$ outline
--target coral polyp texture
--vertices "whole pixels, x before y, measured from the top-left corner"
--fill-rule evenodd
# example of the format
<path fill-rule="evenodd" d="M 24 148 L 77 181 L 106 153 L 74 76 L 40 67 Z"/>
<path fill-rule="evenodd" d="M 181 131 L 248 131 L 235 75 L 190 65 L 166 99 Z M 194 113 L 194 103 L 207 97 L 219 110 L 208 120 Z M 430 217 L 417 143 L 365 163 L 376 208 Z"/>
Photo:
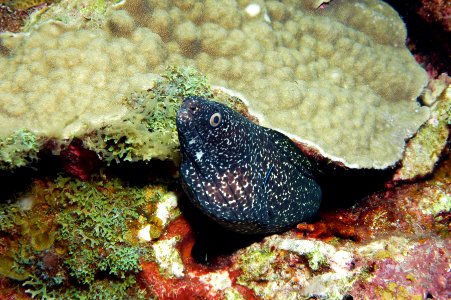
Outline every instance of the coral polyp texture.
<path fill-rule="evenodd" d="M 325 156 L 351 167 L 362 168 L 384 168 L 393 164 L 401 158 L 406 141 L 428 117 L 430 111 L 415 102 L 426 83 L 427 76 L 405 47 L 406 29 L 401 19 L 393 9 L 382 1 L 333 1 L 323 6 L 324 1 L 201 1 L 157 1 L 127 0 L 107 9 L 105 3 L 97 15 L 106 15 L 106 19 L 93 22 L 76 14 L 77 21 L 59 18 L 63 23 L 38 21 L 47 19 L 46 12 L 40 12 L 35 27 L 32 20 L 26 27 L 30 32 L 18 34 L 1 33 L 0 79 L 1 123 L 0 136 L 10 135 L 19 127 L 39 135 L 68 138 L 86 133 L 122 118 L 128 109 L 122 100 L 131 93 L 149 89 L 151 73 L 161 73 L 167 65 L 185 65 L 194 66 L 209 77 L 212 84 L 228 87 L 241 93 L 247 99 L 250 112 L 259 117 L 262 125 L 279 130 L 298 140 L 314 146 Z M 57 9 L 52 6 L 48 12 L 53 17 Z"/>
<path fill-rule="evenodd" d="M 161 36 L 169 51 L 168 61 L 175 64 L 191 64 L 210 76 L 212 83 L 225 86 L 241 92 L 249 102 L 250 112 L 260 117 L 262 125 L 277 129 L 295 138 L 317 146 L 326 156 L 352 167 L 383 168 L 393 164 L 401 158 L 405 139 L 413 135 L 417 129 L 428 117 L 429 109 L 420 107 L 415 101 L 427 82 L 426 72 L 418 65 L 405 46 L 406 28 L 397 13 L 384 2 L 371 0 L 363 1 L 334 1 L 324 8 L 312 9 L 318 3 L 297 1 L 261 1 L 257 4 L 250 1 L 161 2 L 128 0 L 117 8 L 126 9 L 137 23 L 147 27 Z"/>
<path fill-rule="evenodd" d="M 140 35 L 138 31 L 134 38 L 140 41 L 136 43 L 122 39 L 114 39 L 104 31 L 72 30 L 59 22 L 52 22 L 44 25 L 29 35 L 3 33 L 1 37 L 2 47 L 6 55 L 0 58 L 2 72 L 0 81 L 1 99 L 1 111 L 0 122 L 7 125 L 1 128 L 1 135 L 10 134 L 14 128 L 30 129 L 37 134 L 60 138 L 68 138 L 78 134 L 88 132 L 104 123 L 121 117 L 126 110 L 121 101 L 130 90 L 139 90 L 141 85 L 150 79 L 141 76 L 148 68 L 149 64 L 162 62 L 156 54 L 146 58 L 146 51 L 137 48 L 144 47 L 149 51 L 162 54 L 159 48 L 158 38 L 155 34 L 148 40 L 150 32 Z"/>

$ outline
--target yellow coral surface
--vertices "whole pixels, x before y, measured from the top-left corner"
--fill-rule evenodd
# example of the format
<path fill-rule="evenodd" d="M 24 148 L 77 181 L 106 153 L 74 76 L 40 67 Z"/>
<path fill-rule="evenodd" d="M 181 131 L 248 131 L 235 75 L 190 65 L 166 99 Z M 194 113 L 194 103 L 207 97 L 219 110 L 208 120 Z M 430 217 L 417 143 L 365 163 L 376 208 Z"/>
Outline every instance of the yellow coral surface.
<path fill-rule="evenodd" d="M 163 62 L 165 53 L 163 44 L 157 35 L 146 29 L 137 30 L 130 33 L 130 39 L 116 38 L 101 30 L 73 30 L 57 22 L 51 22 L 41 26 L 29 35 L 2 33 L 2 46 L 8 50 L 7 55 L 0 58 L 0 69 L 4 70 L 0 75 L 1 106 L 0 123 L 5 125 L 0 128 L 0 135 L 7 135 L 17 128 L 25 128 L 37 134 L 59 138 L 68 138 L 85 133 L 106 123 L 124 116 L 125 106 L 121 104 L 125 96 L 132 91 L 139 91 L 151 84 L 153 76 L 147 72 Z"/>
<path fill-rule="evenodd" d="M 335 0 L 323 8 L 313 9 L 312 1 L 274 1 L 222 0 L 188 1 L 126 0 L 117 5 L 102 30 L 73 30 L 52 24 L 45 25 L 27 35 L 12 36 L 2 35 L 2 54 L 0 68 L 6 71 L 0 75 L 1 110 L 0 123 L 9 125 L 2 128 L 0 134 L 10 132 L 18 126 L 56 136 L 68 136 L 106 120 L 121 112 L 120 98 L 142 80 L 142 74 L 162 71 L 166 65 L 190 65 L 209 75 L 212 83 L 236 90 L 245 96 L 251 111 L 261 119 L 262 125 L 280 130 L 294 138 L 316 146 L 325 155 L 350 167 L 384 168 L 393 164 L 401 158 L 406 141 L 428 117 L 430 109 L 421 107 L 415 101 L 428 80 L 426 74 L 405 47 L 406 29 L 398 14 L 388 5 L 379 0 L 345 1 Z"/>

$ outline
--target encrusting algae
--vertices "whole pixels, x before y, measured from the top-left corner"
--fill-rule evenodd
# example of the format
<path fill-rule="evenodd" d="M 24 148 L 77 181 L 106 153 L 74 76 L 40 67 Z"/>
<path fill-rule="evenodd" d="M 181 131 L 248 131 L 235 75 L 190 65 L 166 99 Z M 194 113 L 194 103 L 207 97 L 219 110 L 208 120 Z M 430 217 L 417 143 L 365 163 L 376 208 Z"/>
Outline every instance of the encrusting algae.
<path fill-rule="evenodd" d="M 417 177 L 423 177 L 429 174 L 433 171 L 443 152 L 446 149 L 449 137 L 449 127 L 451 123 L 451 86 L 446 85 L 446 76 L 441 76 L 445 78 L 435 80 L 438 85 L 442 84 L 434 103 L 431 106 L 431 117 L 419 130 L 416 135 L 408 143 L 402 161 L 402 166 L 396 173 L 395 180 L 411 180 Z M 431 93 L 429 89 L 425 92 Z"/>

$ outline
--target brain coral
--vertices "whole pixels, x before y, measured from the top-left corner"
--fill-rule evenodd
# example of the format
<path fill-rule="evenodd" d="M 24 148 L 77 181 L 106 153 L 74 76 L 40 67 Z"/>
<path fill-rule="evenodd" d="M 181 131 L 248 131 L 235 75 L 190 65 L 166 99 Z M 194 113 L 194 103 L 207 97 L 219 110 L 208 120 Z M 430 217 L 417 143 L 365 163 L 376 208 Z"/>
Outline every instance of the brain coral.
<path fill-rule="evenodd" d="M 128 91 L 142 85 L 146 73 L 153 72 L 159 73 L 168 65 L 192 65 L 209 76 L 213 84 L 224 86 L 240 92 L 246 97 L 251 112 L 260 117 L 262 125 L 280 130 L 297 139 L 318 147 L 323 154 L 350 167 L 383 168 L 393 164 L 401 158 L 405 139 L 412 136 L 429 115 L 428 109 L 419 106 L 415 100 L 425 85 L 427 76 L 405 47 L 406 29 L 396 12 L 380 0 L 344 1 L 337 0 L 319 9 L 313 8 L 325 1 L 218 1 L 214 0 L 188 1 L 126 0 L 117 5 L 102 30 L 76 30 L 52 24 L 43 25 L 28 35 L 1 35 L 0 69 L 7 70 L 0 75 L 0 123 L 9 125 L 2 128 L 0 134 L 11 132 L 18 127 L 58 136 L 70 136 L 121 114 L 123 109 L 120 100 Z"/>

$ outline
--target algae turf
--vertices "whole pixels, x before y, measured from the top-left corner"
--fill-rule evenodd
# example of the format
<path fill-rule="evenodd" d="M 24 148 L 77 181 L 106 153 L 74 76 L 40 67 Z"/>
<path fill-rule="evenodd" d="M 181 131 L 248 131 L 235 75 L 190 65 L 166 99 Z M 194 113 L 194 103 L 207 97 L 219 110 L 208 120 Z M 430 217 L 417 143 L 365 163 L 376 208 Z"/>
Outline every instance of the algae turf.
<path fill-rule="evenodd" d="M 83 298 L 92 298 L 94 294 L 99 299 L 143 298 L 146 293 L 137 286 L 135 276 L 141 269 L 141 262 L 155 259 L 150 243 L 145 244 L 138 241 L 137 234 L 143 223 L 149 223 L 153 221 L 158 204 L 169 191 L 164 185 L 148 185 L 144 187 L 133 187 L 125 185 L 117 179 L 106 180 L 99 179 L 88 182 L 58 176 L 54 181 L 37 180 L 32 190 L 26 197 L 32 198 L 32 206 L 25 209 L 20 198 L 14 204 L 0 204 L 0 277 L 6 277 L 22 283 L 26 292 L 32 296 L 45 299 L 54 297 Z"/>
<path fill-rule="evenodd" d="M 21 167 L 27 165 L 33 161 L 37 159 L 37 155 L 41 146 L 42 146 L 42 141 L 34 134 L 28 130 L 18 129 L 10 135 L 5 137 L 0 137 L 0 169 L 12 169 L 17 167 Z"/>
<path fill-rule="evenodd" d="M 179 161 L 179 143 L 175 121 L 176 113 L 184 99 L 191 95 L 198 95 L 211 96 L 212 94 L 206 78 L 193 68 L 188 67 L 182 68 L 168 67 L 161 77 L 149 91 L 135 92 L 131 94 L 124 100 L 129 112 L 127 116 L 118 122 L 113 122 L 105 127 L 82 138 L 85 146 L 89 149 L 95 151 L 106 163 L 125 161 L 132 161 L 156 159 L 169 159 L 175 161 Z"/>

